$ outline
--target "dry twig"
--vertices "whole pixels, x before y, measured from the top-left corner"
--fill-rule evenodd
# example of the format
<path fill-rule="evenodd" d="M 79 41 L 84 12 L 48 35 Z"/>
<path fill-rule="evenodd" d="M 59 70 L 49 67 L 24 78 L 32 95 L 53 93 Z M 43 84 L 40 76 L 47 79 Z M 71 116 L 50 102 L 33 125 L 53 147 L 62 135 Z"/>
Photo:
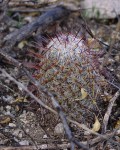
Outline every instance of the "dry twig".
<path fill-rule="evenodd" d="M 108 122 L 112 109 L 114 104 L 116 100 L 120 94 L 119 91 L 117 91 L 114 96 L 110 101 L 106 112 L 104 116 L 103 123 L 102 131 L 103 129 L 103 131 L 101 132 L 106 133 Z"/>

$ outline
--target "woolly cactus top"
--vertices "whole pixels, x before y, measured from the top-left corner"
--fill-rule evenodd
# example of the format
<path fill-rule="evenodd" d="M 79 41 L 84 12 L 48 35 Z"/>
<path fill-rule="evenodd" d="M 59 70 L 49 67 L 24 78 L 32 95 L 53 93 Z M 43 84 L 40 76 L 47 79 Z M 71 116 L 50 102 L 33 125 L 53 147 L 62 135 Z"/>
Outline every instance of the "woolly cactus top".
<path fill-rule="evenodd" d="M 58 37 L 53 38 L 47 46 L 49 49 L 50 47 L 50 54 L 49 52 L 50 56 L 52 54 L 58 57 L 60 62 L 61 60 L 64 64 L 65 63 L 65 59 L 70 59 L 72 60 L 76 58 L 74 57 L 78 57 L 78 55 L 84 52 L 86 53 L 87 48 L 85 44 L 84 43 L 83 39 L 81 38 L 76 37 L 71 34 L 67 35 L 63 34 L 59 35 L 56 36 Z M 49 59 L 49 56 L 48 57 Z"/>

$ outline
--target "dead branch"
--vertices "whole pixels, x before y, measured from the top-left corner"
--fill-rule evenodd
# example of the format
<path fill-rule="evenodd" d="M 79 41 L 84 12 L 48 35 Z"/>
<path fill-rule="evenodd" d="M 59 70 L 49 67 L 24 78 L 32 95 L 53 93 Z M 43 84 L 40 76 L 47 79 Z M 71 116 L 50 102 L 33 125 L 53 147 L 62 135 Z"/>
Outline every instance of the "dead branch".
<path fill-rule="evenodd" d="M 99 137 L 97 138 L 105 141 L 108 141 L 120 147 L 120 144 L 117 142 L 111 139 L 111 138 L 113 135 L 113 134 L 110 136 L 108 136 L 105 134 L 103 135 L 96 132 L 88 128 L 86 125 L 82 124 L 79 123 L 75 121 L 70 118 L 66 118 L 69 119 L 67 120 L 74 124 L 80 128 L 84 129 L 84 130 L 89 132 L 91 134 L 96 135 Z"/>
<path fill-rule="evenodd" d="M 103 123 L 102 131 L 103 130 L 102 132 L 105 133 L 107 129 L 108 122 L 112 109 L 114 104 L 116 100 L 120 94 L 119 91 L 117 91 L 114 96 L 110 101 L 106 112 L 104 116 Z"/>
<path fill-rule="evenodd" d="M 99 136 L 93 139 L 88 142 L 90 146 L 91 146 L 98 143 L 102 141 L 105 141 Z M 106 134 L 106 138 L 110 139 L 111 138 L 116 135 L 118 135 L 120 134 L 116 132 L 118 131 L 114 131 L 110 133 L 108 133 Z"/>
<path fill-rule="evenodd" d="M 14 45 L 22 40 L 31 36 L 33 32 L 37 30 L 38 27 L 40 31 L 44 29 L 51 24 L 56 22 L 57 21 L 61 21 L 59 20 L 66 18 L 64 17 L 68 17 L 71 12 L 71 11 L 63 6 L 58 6 L 54 8 L 50 10 L 49 10 L 45 13 L 39 17 L 34 21 L 33 22 L 28 24 L 24 26 L 20 29 L 12 33 L 11 33 L 4 38 L 4 42 L 6 42 L 5 45 L 8 49 L 6 49 L 8 53 Z"/>

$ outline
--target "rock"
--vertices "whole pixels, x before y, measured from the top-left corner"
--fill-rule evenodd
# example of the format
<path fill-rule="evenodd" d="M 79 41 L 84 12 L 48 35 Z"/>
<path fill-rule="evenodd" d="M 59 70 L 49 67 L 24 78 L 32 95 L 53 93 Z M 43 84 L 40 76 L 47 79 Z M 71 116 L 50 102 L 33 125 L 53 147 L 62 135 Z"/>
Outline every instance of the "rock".
<path fill-rule="evenodd" d="M 7 105 L 6 107 L 7 111 L 10 111 L 11 110 L 11 106 Z"/>
<path fill-rule="evenodd" d="M 34 18 L 30 16 L 28 16 L 24 18 L 25 21 L 29 23 L 33 21 Z"/>
<path fill-rule="evenodd" d="M 26 129 L 26 133 L 29 133 L 29 129 Z"/>
<path fill-rule="evenodd" d="M 86 17 L 93 18 L 107 18 L 105 19 L 115 18 L 116 16 L 117 15 L 115 14 L 120 15 L 120 0 L 114 0 L 116 1 L 110 0 L 105 0 L 103 1 L 99 0 L 101 1 L 95 0 L 83 0 L 85 1 L 81 1 L 81 6 L 84 10 L 85 8 L 85 13 Z"/>
<path fill-rule="evenodd" d="M 60 123 L 56 125 L 54 130 L 54 134 L 60 136 L 58 135 L 63 135 L 64 133 L 64 127 L 62 123 Z"/>
<path fill-rule="evenodd" d="M 25 140 L 21 141 L 18 143 L 21 145 L 29 145 L 29 141 Z"/>
<path fill-rule="evenodd" d="M 10 103 L 12 101 L 13 101 L 14 98 L 12 96 L 6 95 L 8 96 L 4 96 L 2 97 L 4 101 Z"/>
<path fill-rule="evenodd" d="M 42 144 L 41 147 L 41 149 L 47 149 L 48 147 L 48 145 L 46 144 Z"/>
<path fill-rule="evenodd" d="M 19 117 L 20 117 L 20 121 L 24 123 L 25 124 L 29 123 L 28 122 L 28 120 L 26 118 L 27 113 L 24 111 L 23 112 Z"/>
<path fill-rule="evenodd" d="M 120 61 L 120 56 L 118 55 L 116 56 L 115 57 L 115 61 L 119 63 Z"/>
<path fill-rule="evenodd" d="M 16 124 L 12 123 L 9 123 L 9 127 L 16 127 Z"/>
<path fill-rule="evenodd" d="M 90 132 L 88 131 L 84 131 L 84 135 L 86 136 L 90 135 Z"/>
<path fill-rule="evenodd" d="M 45 134 L 43 137 L 43 139 L 45 139 L 49 137 Z"/>
<path fill-rule="evenodd" d="M 16 129 L 13 133 L 13 135 L 17 137 L 22 138 L 23 135 L 22 130 L 18 129 Z"/>

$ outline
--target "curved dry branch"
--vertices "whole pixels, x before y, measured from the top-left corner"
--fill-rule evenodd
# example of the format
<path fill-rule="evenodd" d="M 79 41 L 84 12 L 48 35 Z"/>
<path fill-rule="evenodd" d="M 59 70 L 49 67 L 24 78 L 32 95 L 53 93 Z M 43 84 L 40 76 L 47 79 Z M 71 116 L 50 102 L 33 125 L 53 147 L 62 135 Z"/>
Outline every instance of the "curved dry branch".
<path fill-rule="evenodd" d="M 18 30 L 14 32 L 7 35 L 8 36 L 4 38 L 4 42 L 6 42 L 5 45 L 8 49 L 3 49 L 7 51 L 5 52 L 9 52 L 14 45 L 22 40 L 31 36 L 33 32 L 37 30 L 39 27 L 39 30 L 43 30 L 44 29 L 51 24 L 57 22 L 55 21 L 60 21 L 62 18 L 62 20 L 66 17 L 68 17 L 71 12 L 71 11 L 63 6 L 58 6 L 54 8 L 50 10 L 49 10 L 45 13 L 44 13 L 35 20 L 32 22 L 24 26 Z"/>

